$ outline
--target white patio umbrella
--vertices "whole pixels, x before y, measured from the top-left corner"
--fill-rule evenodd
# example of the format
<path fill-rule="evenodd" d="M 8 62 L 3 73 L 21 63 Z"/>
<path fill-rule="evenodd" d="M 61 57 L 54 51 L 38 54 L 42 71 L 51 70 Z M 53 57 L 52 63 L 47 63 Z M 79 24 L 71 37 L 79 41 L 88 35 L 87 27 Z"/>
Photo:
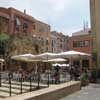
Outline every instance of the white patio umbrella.
<path fill-rule="evenodd" d="M 4 59 L 0 59 L 0 62 L 4 62 L 5 60 Z"/>
<path fill-rule="evenodd" d="M 22 54 L 24 55 L 20 55 L 12 56 L 11 59 L 21 61 L 29 62 L 33 62 L 42 61 L 39 59 L 35 59 L 35 55 L 29 54 Z"/>
<path fill-rule="evenodd" d="M 39 58 L 45 60 L 49 59 L 56 58 L 57 54 L 56 53 L 52 53 L 46 52 L 38 55 L 36 55 L 36 58 Z"/>
<path fill-rule="evenodd" d="M 67 67 L 65 66 L 69 67 L 69 64 L 61 64 L 62 66 Z"/>
<path fill-rule="evenodd" d="M 54 63 L 56 64 L 52 64 L 52 66 L 58 66 L 63 67 L 61 66 L 66 67 L 67 66 L 68 68 L 69 64 L 64 64 Z"/>
<path fill-rule="evenodd" d="M 18 55 L 10 57 L 13 59 L 14 58 L 16 58 L 19 57 L 17 58 L 22 57 L 35 57 L 35 55 L 31 54 L 25 54 L 21 55 Z"/>
<path fill-rule="evenodd" d="M 76 58 L 81 57 L 79 56 L 86 57 L 90 57 L 91 55 L 86 53 L 74 51 L 66 51 L 68 52 L 63 52 L 58 54 L 58 56 L 62 57 L 63 58 L 72 58 L 70 57 Z"/>
<path fill-rule="evenodd" d="M 60 66 L 60 64 L 58 63 L 54 63 L 56 64 L 52 64 L 52 66 Z"/>
<path fill-rule="evenodd" d="M 67 60 L 62 58 L 57 58 L 55 59 L 45 60 L 42 62 L 65 62 Z"/>
<path fill-rule="evenodd" d="M 71 61 L 69 62 L 71 66 L 72 65 L 73 59 L 77 59 L 77 57 L 80 61 L 80 67 L 82 70 L 82 58 L 87 57 L 91 57 L 91 55 L 86 53 L 74 51 L 66 51 L 68 52 L 63 52 L 58 54 L 58 56 L 63 58 L 67 58 Z"/>
<path fill-rule="evenodd" d="M 12 56 L 11 59 L 19 61 L 30 62 L 41 62 L 41 59 L 37 59 L 36 60 L 35 55 L 29 54 L 22 54 L 24 55 L 20 55 Z M 38 66 L 37 68 L 37 64 L 35 64 L 35 72 L 37 72 Z"/>

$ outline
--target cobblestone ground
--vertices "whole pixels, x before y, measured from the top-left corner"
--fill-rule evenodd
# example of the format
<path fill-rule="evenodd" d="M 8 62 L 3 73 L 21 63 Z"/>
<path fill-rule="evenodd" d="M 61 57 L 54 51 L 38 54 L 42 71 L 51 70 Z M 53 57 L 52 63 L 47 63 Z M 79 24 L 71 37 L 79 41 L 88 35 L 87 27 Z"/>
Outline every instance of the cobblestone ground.
<path fill-rule="evenodd" d="M 100 100 L 100 84 L 90 84 L 89 86 L 85 87 L 83 87 L 81 91 L 77 92 L 62 99 L 60 100 Z"/>

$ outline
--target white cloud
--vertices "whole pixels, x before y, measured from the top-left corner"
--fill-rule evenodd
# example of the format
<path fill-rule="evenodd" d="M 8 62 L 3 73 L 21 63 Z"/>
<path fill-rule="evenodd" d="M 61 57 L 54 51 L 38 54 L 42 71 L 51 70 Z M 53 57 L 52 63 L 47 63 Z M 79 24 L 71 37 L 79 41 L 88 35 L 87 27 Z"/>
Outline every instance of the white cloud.
<path fill-rule="evenodd" d="M 0 7 L 8 7 L 9 5 L 11 0 L 0 0 Z"/>
<path fill-rule="evenodd" d="M 51 25 L 52 29 L 57 29 L 55 30 L 61 31 L 67 33 L 68 33 L 81 28 L 82 24 L 81 24 L 83 19 L 87 17 L 87 11 L 85 11 L 89 9 L 85 7 L 87 7 L 87 3 L 86 2 L 90 1 L 88 0 L 0 0 L 0 5 L 8 6 L 8 5 L 16 8 L 23 11 L 25 8 L 27 11 L 27 13 L 38 19 L 43 21 Z M 79 18 L 82 17 L 82 19 Z M 8 2 L 9 1 L 11 2 Z M 88 18 L 89 20 L 89 17 Z"/>
<path fill-rule="evenodd" d="M 72 1 L 66 0 L 38 0 L 34 1 L 30 0 L 30 4 L 32 7 L 33 15 L 42 16 L 42 19 L 44 16 L 47 20 L 49 16 L 50 19 L 58 20 L 62 15 L 63 17 L 63 14 L 66 10 L 66 13 L 69 7 L 70 9 L 70 5 Z"/>
<path fill-rule="evenodd" d="M 66 28 L 68 27 L 64 28 L 60 31 L 64 33 L 64 34 L 68 34 L 66 35 L 72 36 L 72 32 L 73 33 L 84 29 L 81 27 L 76 27 Z"/>
<path fill-rule="evenodd" d="M 50 4 L 55 12 L 58 12 L 63 11 L 66 5 L 66 3 L 69 3 L 65 1 L 67 0 L 47 0 L 48 4 Z"/>

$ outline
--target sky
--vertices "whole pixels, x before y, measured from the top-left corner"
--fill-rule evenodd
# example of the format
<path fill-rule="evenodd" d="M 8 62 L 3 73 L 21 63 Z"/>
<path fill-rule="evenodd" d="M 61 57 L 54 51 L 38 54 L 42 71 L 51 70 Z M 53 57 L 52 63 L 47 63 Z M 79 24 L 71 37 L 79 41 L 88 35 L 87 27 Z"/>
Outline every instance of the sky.
<path fill-rule="evenodd" d="M 18 9 L 19 10 L 24 11 L 25 8 L 27 13 L 27 14 L 31 15 L 35 18 L 44 22 L 50 25 L 51 26 L 51 30 L 54 31 L 62 32 L 67 35 L 72 35 L 70 34 L 79 30 L 83 29 L 83 23 L 86 22 L 87 24 L 87 21 L 90 27 L 90 13 L 89 4 L 89 0 L 0 0 L 0 6 L 5 7 L 14 7 Z"/>

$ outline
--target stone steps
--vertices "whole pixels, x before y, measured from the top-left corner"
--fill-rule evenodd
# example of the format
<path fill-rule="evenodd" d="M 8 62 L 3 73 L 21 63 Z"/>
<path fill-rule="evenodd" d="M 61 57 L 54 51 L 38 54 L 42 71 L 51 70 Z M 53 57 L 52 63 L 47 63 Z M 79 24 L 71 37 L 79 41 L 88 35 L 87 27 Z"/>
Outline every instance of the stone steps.
<path fill-rule="evenodd" d="M 14 84 L 10 86 L 14 89 L 20 89 L 21 87 L 21 85 L 15 84 Z M 22 86 L 23 91 L 24 90 L 26 90 L 30 89 L 30 86 Z M 7 84 L 3 83 L 2 86 L 3 87 L 9 88 L 9 84 Z"/>
<path fill-rule="evenodd" d="M 9 82 L 3 82 L 2 85 L 2 87 L 0 87 L 0 98 L 4 98 L 9 97 L 10 93 L 9 95 L 10 90 L 9 87 Z M 11 89 L 11 94 L 12 96 L 17 95 L 21 93 L 21 87 L 20 83 L 17 82 L 17 85 L 16 82 L 12 82 Z M 26 84 L 25 83 L 22 87 L 22 93 L 25 93 L 29 91 L 30 89 L 30 85 Z M 34 88 L 33 86 L 32 88 Z"/>
<path fill-rule="evenodd" d="M 6 98 L 10 96 L 10 94 L 6 92 L 0 91 L 0 98 Z M 15 96 L 17 94 L 13 94 L 12 92 L 12 96 Z"/>
<path fill-rule="evenodd" d="M 11 84 L 14 85 L 21 85 L 21 83 L 20 82 L 12 81 L 11 80 Z M 30 86 L 29 83 L 28 81 L 28 83 L 22 82 L 22 85 L 25 86 Z M 6 82 L 2 82 L 5 84 L 9 84 L 9 82 L 7 80 Z"/>
<path fill-rule="evenodd" d="M 11 92 L 14 94 L 20 94 L 20 89 L 17 89 L 11 88 Z M 0 87 L 0 91 L 4 92 L 9 93 L 9 91 L 10 89 L 6 87 Z M 22 91 L 25 92 L 25 90 Z"/>
<path fill-rule="evenodd" d="M 11 84 L 14 85 L 21 85 L 21 82 L 13 81 L 11 81 Z M 30 82 L 22 82 L 22 85 L 25 86 L 30 86 Z M 33 87 L 37 87 L 38 83 L 31 82 L 31 83 Z M 42 84 L 40 83 L 41 88 L 42 87 L 46 87 L 48 85 L 46 84 Z M 10 82 L 6 81 L 2 83 L 9 84 L 9 83 Z"/>
<path fill-rule="evenodd" d="M 4 98 L 9 97 L 10 93 L 9 94 L 10 90 L 9 86 L 10 88 L 9 81 L 2 81 L 2 86 L 0 88 L 0 98 Z M 21 93 L 21 83 L 20 82 L 12 81 L 11 82 L 11 94 L 12 96 L 17 95 Z M 30 91 L 30 82 L 22 82 L 22 93 L 25 93 Z M 39 85 L 37 83 L 33 83 L 32 81 L 32 89 L 33 91 L 37 89 L 35 88 Z M 40 84 L 40 87 L 45 87 L 48 85 Z"/>

